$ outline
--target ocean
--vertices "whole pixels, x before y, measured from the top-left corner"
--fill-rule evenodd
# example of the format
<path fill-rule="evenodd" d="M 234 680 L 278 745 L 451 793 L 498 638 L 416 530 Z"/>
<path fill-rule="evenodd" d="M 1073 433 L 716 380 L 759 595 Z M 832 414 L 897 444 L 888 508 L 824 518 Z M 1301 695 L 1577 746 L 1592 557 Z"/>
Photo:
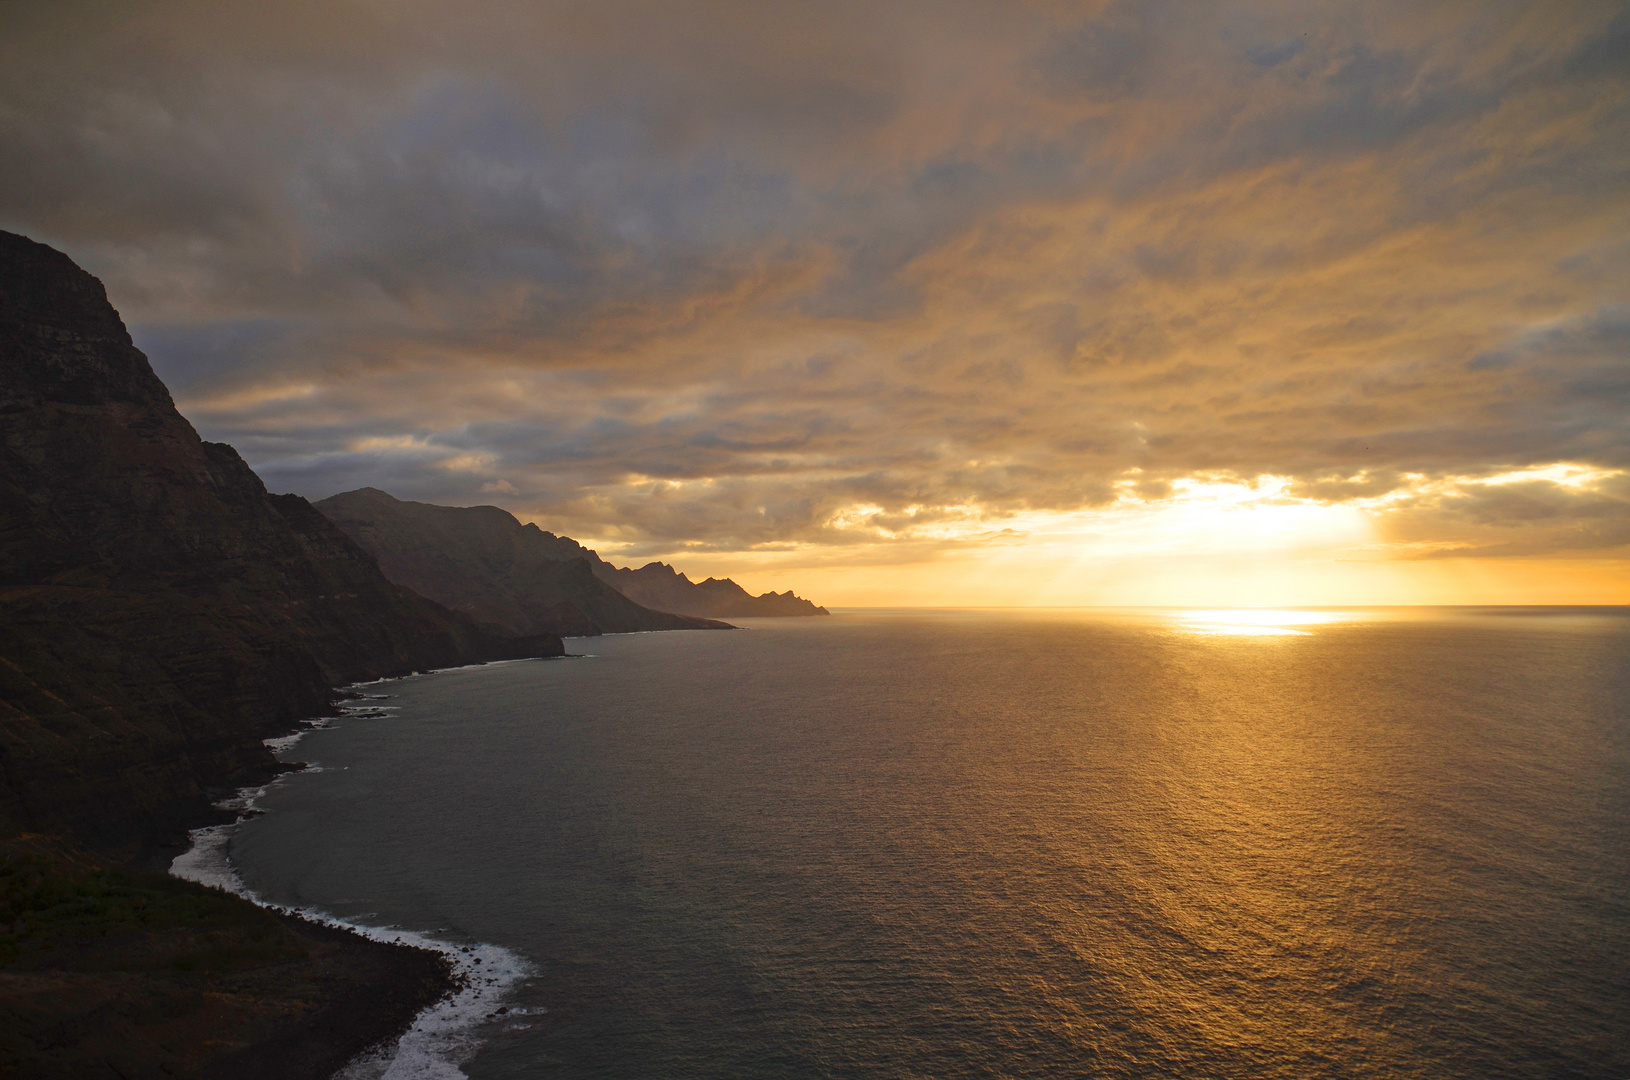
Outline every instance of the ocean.
<path fill-rule="evenodd" d="M 1630 608 L 1297 611 L 851 611 L 820 618 L 751 621 L 745 629 L 573 639 L 575 658 L 487 665 L 368 685 L 346 715 L 282 747 L 283 757 L 314 764 L 253 798 L 260 813 L 211 841 L 254 895 L 453 950 L 473 985 L 390 1053 L 353 1066 L 351 1077 L 590 1078 L 763 1077 L 1602 1078 L 1630 1078 Z"/>

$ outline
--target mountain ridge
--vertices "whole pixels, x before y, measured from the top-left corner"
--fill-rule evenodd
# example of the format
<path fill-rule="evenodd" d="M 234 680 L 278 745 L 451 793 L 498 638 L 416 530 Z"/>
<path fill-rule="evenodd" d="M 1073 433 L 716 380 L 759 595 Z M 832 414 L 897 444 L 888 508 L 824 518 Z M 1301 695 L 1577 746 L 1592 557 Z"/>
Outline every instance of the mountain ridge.
<path fill-rule="evenodd" d="M 827 610 L 786 592 L 753 596 L 730 579 L 711 578 L 697 584 L 664 563 L 652 562 L 638 569 L 617 568 L 577 541 L 519 521 L 512 513 L 495 506 L 453 507 L 399 499 L 377 488 L 365 487 L 327 497 L 312 504 L 378 560 L 387 577 L 474 616 L 514 629 L 545 626 L 567 635 L 647 629 L 716 628 L 719 618 L 827 614 Z M 595 610 L 610 611 L 619 624 L 611 626 Z M 644 616 L 619 608 L 619 601 L 634 605 Z M 662 618 L 692 620 L 681 624 L 663 623 Z M 650 625 L 634 625 L 637 617 Z"/>
<path fill-rule="evenodd" d="M 796 617 L 829 615 L 827 609 L 795 595 L 790 589 L 780 593 L 768 592 L 754 596 L 730 578 L 707 578 L 700 582 L 692 582 L 687 575 L 666 563 L 654 561 L 637 568 L 618 568 L 602 562 L 595 571 L 625 594 L 647 605 L 662 610 L 678 610 L 717 617 Z"/>
<path fill-rule="evenodd" d="M 599 578 L 579 545 L 520 522 L 508 512 L 494 506 L 454 507 L 400 500 L 376 488 L 363 488 L 319 500 L 313 507 L 376 559 L 386 577 L 477 619 L 516 633 L 549 632 L 564 636 L 594 636 L 604 633 L 731 628 L 728 623 L 649 609 L 632 600 Z"/>

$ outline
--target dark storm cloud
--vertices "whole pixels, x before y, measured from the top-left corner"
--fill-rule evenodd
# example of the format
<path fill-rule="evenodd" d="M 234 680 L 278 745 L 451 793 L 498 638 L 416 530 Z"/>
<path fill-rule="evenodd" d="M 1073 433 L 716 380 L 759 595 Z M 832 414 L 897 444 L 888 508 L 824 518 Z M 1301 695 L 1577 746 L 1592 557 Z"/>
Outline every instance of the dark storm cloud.
<path fill-rule="evenodd" d="M 1463 4 L 981 4 L 108 4 L 15 2 L 0 12 L 0 224 L 60 245 L 101 276 L 185 410 L 208 436 L 233 441 L 274 486 L 318 496 L 365 483 L 436 502 L 497 502 L 589 535 L 726 548 L 929 534 L 943 524 L 1106 505 L 1124 486 L 1157 500 L 1181 477 L 1291 476 L 1297 495 L 1339 503 L 1567 461 L 1606 471 L 1630 467 L 1630 187 L 1630 16 L 1614 5 Z M 1618 544 L 1616 527 L 1537 525 L 1513 490 L 1411 509 L 1449 534 L 1526 528 L 1530 545 Z M 1614 505 L 1566 501 L 1568 520 L 1613 522 Z"/>

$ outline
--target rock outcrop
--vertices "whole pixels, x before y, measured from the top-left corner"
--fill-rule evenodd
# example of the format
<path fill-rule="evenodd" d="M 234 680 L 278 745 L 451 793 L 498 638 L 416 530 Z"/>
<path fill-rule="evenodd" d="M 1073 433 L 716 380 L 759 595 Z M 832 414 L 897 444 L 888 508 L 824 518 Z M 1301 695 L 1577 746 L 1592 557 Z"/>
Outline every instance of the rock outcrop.
<path fill-rule="evenodd" d="M 548 632 L 565 636 L 590 636 L 606 633 L 691 629 L 730 629 L 727 623 L 654 610 L 634 602 L 595 575 L 596 555 L 569 540 L 520 523 L 513 515 L 495 506 L 451 507 L 399 500 L 378 489 L 365 488 L 321 500 L 314 506 L 379 562 L 380 569 L 391 580 L 482 621 L 519 633 Z"/>
<path fill-rule="evenodd" d="M 797 596 L 790 590 L 780 593 L 769 592 L 754 596 L 730 579 L 708 578 L 701 582 L 693 582 L 683 573 L 664 563 L 653 562 L 636 569 L 615 567 L 601 561 L 595 573 L 627 596 L 649 607 L 707 617 L 732 618 L 828 615 L 827 609 Z"/>
<path fill-rule="evenodd" d="M 557 637 L 519 639 L 477 624 L 385 579 L 373 559 L 300 497 L 271 495 L 231 446 L 201 441 L 130 338 L 99 282 L 58 251 L 13 234 L 0 233 L 0 833 L 59 832 L 99 846 L 151 842 L 201 820 L 213 795 L 272 773 L 277 766 L 260 740 L 332 705 L 334 685 L 439 667 L 563 652 Z"/>

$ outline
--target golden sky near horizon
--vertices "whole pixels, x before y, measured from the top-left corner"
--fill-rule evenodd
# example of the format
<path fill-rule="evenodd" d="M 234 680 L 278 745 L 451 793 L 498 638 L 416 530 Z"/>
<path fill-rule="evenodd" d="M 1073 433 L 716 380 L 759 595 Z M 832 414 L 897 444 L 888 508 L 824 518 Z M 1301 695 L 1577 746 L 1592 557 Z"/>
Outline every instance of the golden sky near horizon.
<path fill-rule="evenodd" d="M 203 436 L 234 443 L 272 488 L 318 498 L 365 485 L 426 502 L 499 505 L 627 564 L 656 559 L 833 604 L 1099 604 L 1630 603 L 1630 7 L 1603 3 L 522 3 L 23 3 L 0 9 L 0 226 L 54 244 L 96 275 Z"/>

